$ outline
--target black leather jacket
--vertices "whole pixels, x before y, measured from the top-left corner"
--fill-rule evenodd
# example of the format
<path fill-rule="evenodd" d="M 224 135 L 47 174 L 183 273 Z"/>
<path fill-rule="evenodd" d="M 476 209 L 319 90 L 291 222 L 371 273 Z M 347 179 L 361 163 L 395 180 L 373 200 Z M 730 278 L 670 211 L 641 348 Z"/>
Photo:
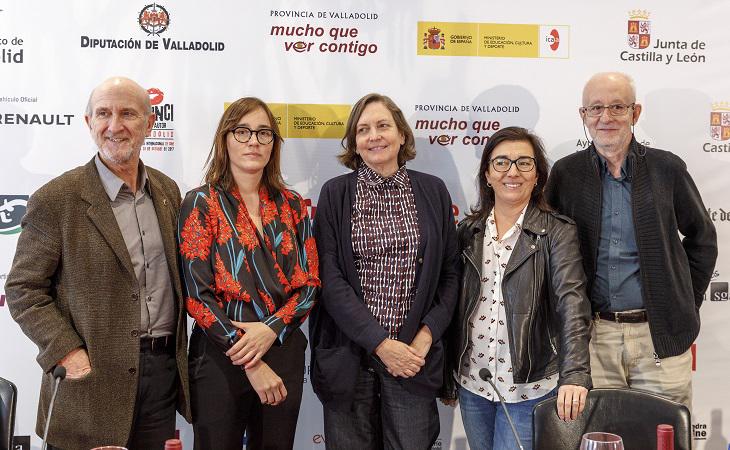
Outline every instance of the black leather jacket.
<path fill-rule="evenodd" d="M 530 205 L 526 211 L 522 230 L 507 265 L 502 286 L 508 320 L 507 324 L 514 379 L 516 383 L 532 382 L 559 372 L 559 385 L 570 384 L 591 387 L 588 343 L 590 338 L 590 304 L 585 292 L 586 280 L 582 265 L 575 223 L 567 217 L 544 211 Z M 468 319 L 473 312 L 480 296 L 483 243 L 485 226 L 484 222 L 465 219 L 458 226 L 459 246 L 463 267 L 458 306 L 447 334 L 444 387 L 441 398 L 456 398 L 456 370 L 465 351 L 468 339 Z"/>

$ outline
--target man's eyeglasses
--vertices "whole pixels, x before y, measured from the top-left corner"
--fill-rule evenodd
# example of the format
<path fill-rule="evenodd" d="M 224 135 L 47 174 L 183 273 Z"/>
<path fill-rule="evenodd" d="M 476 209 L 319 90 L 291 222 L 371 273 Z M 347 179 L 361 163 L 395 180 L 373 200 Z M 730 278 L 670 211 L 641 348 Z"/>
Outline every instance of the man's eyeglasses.
<path fill-rule="evenodd" d="M 634 108 L 635 102 L 630 104 L 622 104 L 600 105 L 594 105 L 580 108 L 580 111 L 588 116 L 593 117 L 598 117 L 603 114 L 604 110 L 608 110 L 609 116 L 624 116 L 629 110 Z"/>
<path fill-rule="evenodd" d="M 247 143 L 255 133 L 257 139 L 260 144 L 265 145 L 269 144 L 275 139 L 276 135 L 272 129 L 264 128 L 257 130 L 252 130 L 245 126 L 238 126 L 230 130 L 236 140 L 241 143 Z"/>
<path fill-rule="evenodd" d="M 513 160 L 506 157 L 495 157 L 490 162 L 494 170 L 498 172 L 508 172 L 513 164 L 517 167 L 518 171 L 523 172 L 528 172 L 534 169 L 535 165 L 535 158 L 524 156 Z"/>

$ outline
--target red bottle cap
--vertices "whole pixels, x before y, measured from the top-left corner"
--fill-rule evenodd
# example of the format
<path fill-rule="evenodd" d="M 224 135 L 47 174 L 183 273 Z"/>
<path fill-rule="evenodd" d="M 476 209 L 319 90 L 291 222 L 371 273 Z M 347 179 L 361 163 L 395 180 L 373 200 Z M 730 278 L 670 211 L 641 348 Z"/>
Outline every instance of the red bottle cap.
<path fill-rule="evenodd" d="M 661 424 L 657 426 L 657 450 L 674 450 L 674 429 L 672 425 L 665 424 Z"/>
<path fill-rule="evenodd" d="M 181 450 L 183 449 L 181 440 L 177 439 L 167 439 L 165 443 L 165 450 Z"/>

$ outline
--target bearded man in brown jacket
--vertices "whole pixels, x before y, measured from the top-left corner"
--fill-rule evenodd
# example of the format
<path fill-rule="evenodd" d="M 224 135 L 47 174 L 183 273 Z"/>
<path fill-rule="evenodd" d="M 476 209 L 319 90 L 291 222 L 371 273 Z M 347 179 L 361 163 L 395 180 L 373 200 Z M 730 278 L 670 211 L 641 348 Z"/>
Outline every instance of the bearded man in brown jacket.
<path fill-rule="evenodd" d="M 43 371 L 36 433 L 42 435 L 54 383 L 51 373 L 56 365 L 64 365 L 68 374 L 61 384 L 48 434 L 49 449 L 83 450 L 102 445 L 120 445 L 135 449 L 163 449 L 165 439 L 174 436 L 176 408 L 188 419 L 187 392 L 186 325 L 179 278 L 175 234 L 181 192 L 173 180 L 140 162 L 140 150 L 155 121 L 147 92 L 134 81 L 124 78 L 111 78 L 96 88 L 90 96 L 85 118 L 99 151 L 88 164 L 69 171 L 40 188 L 29 200 L 13 264 L 5 286 L 9 310 L 21 329 L 39 348 L 37 360 Z"/>

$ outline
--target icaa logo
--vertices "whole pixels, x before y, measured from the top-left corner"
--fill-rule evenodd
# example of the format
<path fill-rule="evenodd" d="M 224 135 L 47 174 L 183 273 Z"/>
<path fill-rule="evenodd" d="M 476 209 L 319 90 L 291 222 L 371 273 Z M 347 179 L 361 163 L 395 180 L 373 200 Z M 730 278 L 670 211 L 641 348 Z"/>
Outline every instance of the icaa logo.
<path fill-rule="evenodd" d="M 643 49 L 648 47 L 650 43 L 651 25 L 649 18 L 649 12 L 645 10 L 633 10 L 629 12 L 628 29 L 628 44 L 630 48 L 637 49 Z"/>

